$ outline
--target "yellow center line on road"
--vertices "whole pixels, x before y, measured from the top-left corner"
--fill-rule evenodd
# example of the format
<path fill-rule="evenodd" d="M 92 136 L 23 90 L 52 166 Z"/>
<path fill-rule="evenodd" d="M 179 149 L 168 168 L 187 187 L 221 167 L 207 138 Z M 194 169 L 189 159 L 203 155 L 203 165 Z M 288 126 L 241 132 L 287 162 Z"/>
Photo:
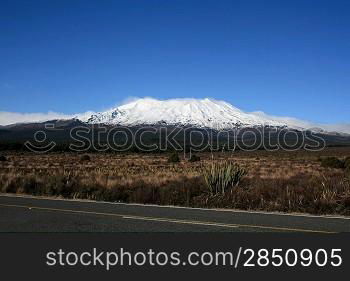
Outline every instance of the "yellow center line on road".
<path fill-rule="evenodd" d="M 111 213 L 98 212 L 88 211 L 84 211 L 68 209 L 54 208 L 49 208 L 33 206 L 22 205 L 4 204 L 0 204 L 0 206 L 4 207 L 23 208 L 31 210 L 38 210 L 47 211 L 64 212 L 82 214 L 98 215 L 103 216 L 111 216 L 118 217 L 124 219 L 142 220 L 147 221 L 151 221 L 164 222 L 184 224 L 201 225 L 218 227 L 233 228 L 237 228 L 241 227 L 246 228 L 252 228 L 279 231 L 304 232 L 317 233 L 332 234 L 337 232 L 314 230 L 294 228 L 281 227 L 267 226 L 256 225 L 242 224 L 234 224 L 218 223 L 214 222 L 183 220 L 166 218 L 148 217 L 136 216 L 123 214 Z"/>
<path fill-rule="evenodd" d="M 202 221 L 196 221 L 182 220 L 174 219 L 162 218 L 148 217 L 130 216 L 126 215 L 122 217 L 125 219 L 138 220 L 149 221 L 166 222 L 184 224 L 199 225 L 210 226 L 221 227 L 232 228 L 236 228 L 240 227 L 238 225 L 228 224 L 219 223 Z"/>

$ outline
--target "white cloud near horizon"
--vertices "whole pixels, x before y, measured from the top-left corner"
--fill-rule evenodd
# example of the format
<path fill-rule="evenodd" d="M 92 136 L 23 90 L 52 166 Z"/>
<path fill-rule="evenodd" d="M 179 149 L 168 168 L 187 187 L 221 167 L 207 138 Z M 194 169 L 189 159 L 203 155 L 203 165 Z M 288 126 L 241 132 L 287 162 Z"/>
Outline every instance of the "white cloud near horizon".
<path fill-rule="evenodd" d="M 251 115 L 252 114 L 273 119 L 277 121 L 281 121 L 295 127 L 299 127 L 308 129 L 315 128 L 319 128 L 329 132 L 340 132 L 350 134 L 350 123 L 327 124 L 314 123 L 310 121 L 301 120 L 296 118 L 290 117 L 284 117 L 269 115 L 261 111 L 257 111 L 255 112 L 251 112 Z"/>
<path fill-rule="evenodd" d="M 70 119 L 75 118 L 84 119 L 88 116 L 90 116 L 95 113 L 91 111 L 90 111 L 80 114 L 70 114 L 72 115 L 60 113 L 50 111 L 46 113 L 22 113 L 12 112 L 0 111 L 0 125 L 4 126 L 19 123 L 42 122 L 59 119 Z"/>

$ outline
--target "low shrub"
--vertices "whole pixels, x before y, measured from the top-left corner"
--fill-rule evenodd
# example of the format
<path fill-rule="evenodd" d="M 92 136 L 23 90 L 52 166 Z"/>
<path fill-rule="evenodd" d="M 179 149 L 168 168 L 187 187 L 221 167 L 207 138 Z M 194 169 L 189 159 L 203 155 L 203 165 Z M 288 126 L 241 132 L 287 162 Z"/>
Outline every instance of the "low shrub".
<path fill-rule="evenodd" d="M 350 179 L 350 166 L 347 166 L 345 170 L 345 173 L 346 177 Z"/>
<path fill-rule="evenodd" d="M 189 162 L 196 162 L 200 161 L 200 157 L 194 154 L 191 154 L 191 156 L 189 160 Z"/>
<path fill-rule="evenodd" d="M 341 160 L 335 157 L 326 157 L 321 159 L 321 166 L 323 167 L 334 168 L 341 169 L 345 168 L 344 162 Z"/>
<path fill-rule="evenodd" d="M 344 165 L 346 169 L 350 169 L 350 156 L 348 157 L 346 157 L 344 161 Z"/>
<path fill-rule="evenodd" d="M 91 161 L 91 157 L 87 154 L 85 154 L 81 156 L 80 159 L 82 161 Z"/>
<path fill-rule="evenodd" d="M 179 156 L 177 152 L 172 153 L 169 157 L 168 160 L 169 163 L 176 163 L 180 162 L 180 160 Z"/>
<path fill-rule="evenodd" d="M 238 186 L 242 179 L 246 174 L 246 170 L 240 167 L 239 165 L 229 161 L 224 161 L 222 162 L 215 162 L 211 163 L 208 167 L 203 170 L 203 175 L 208 188 L 211 194 L 215 195 L 218 194 L 225 194 L 226 191 L 233 188 L 233 187 Z"/>

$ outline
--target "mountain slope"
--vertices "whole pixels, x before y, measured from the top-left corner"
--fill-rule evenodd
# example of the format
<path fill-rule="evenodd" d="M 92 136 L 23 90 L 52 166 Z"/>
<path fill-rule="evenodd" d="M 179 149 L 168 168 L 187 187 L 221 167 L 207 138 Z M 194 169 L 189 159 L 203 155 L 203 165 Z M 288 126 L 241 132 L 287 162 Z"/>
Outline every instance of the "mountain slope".
<path fill-rule="evenodd" d="M 145 124 L 150 125 L 158 124 L 175 125 L 180 125 L 220 129 L 236 127 L 250 127 L 263 126 L 286 127 L 300 128 L 277 119 L 253 113 L 246 113 L 226 102 L 209 99 L 180 99 L 166 100 L 162 101 L 149 98 L 144 98 L 129 103 L 110 110 L 92 115 L 86 122 L 93 124 L 101 123 L 110 124 L 116 124 L 130 126 Z"/>

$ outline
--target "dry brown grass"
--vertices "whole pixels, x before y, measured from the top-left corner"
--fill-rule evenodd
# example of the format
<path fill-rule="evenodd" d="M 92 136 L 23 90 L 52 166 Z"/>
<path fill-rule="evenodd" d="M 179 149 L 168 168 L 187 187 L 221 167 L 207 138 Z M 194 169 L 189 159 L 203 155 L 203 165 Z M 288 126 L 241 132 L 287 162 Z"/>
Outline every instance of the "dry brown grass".
<path fill-rule="evenodd" d="M 81 161 L 81 154 L 69 153 L 62 153 L 42 155 L 26 153 L 6 153 L 7 161 L 0 162 L 0 192 L 24 193 L 39 195 L 100 200 L 205 207 L 252 209 L 275 211 L 304 212 L 322 214 L 341 214 L 350 215 L 350 194 L 349 177 L 344 170 L 320 167 L 319 157 L 334 156 L 342 158 L 350 155 L 350 148 L 329 148 L 321 152 L 269 152 L 263 151 L 231 153 L 216 153 L 212 161 L 210 153 L 197 153 L 202 161 L 192 162 L 182 159 L 180 163 L 168 163 L 168 154 L 90 154 L 90 161 Z M 239 164 L 248 171 L 248 175 L 238 188 L 233 189 L 223 195 L 215 196 L 209 194 L 202 175 L 203 168 L 211 162 L 221 160 L 231 160 Z"/>

